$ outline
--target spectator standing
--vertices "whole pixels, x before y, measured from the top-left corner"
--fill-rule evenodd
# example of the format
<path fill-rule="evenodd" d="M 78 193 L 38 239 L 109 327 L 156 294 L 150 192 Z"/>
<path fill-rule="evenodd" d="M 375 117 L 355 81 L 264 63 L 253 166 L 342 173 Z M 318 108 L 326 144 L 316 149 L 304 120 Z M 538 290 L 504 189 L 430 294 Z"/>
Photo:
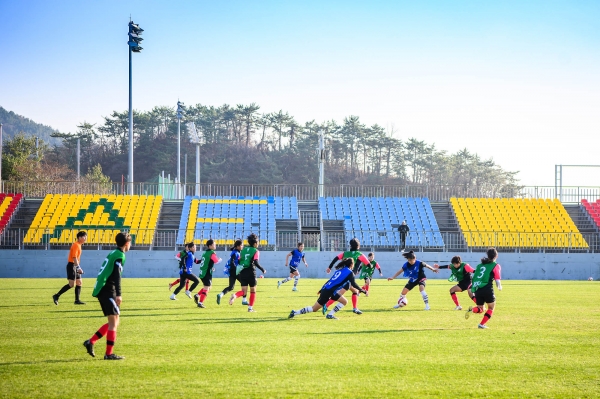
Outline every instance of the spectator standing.
<path fill-rule="evenodd" d="M 402 223 L 398 228 L 399 234 L 400 232 L 401 248 L 403 250 L 405 250 L 406 246 L 406 237 L 408 233 L 410 230 L 409 226 L 406 223 L 406 221 L 402 221 Z"/>

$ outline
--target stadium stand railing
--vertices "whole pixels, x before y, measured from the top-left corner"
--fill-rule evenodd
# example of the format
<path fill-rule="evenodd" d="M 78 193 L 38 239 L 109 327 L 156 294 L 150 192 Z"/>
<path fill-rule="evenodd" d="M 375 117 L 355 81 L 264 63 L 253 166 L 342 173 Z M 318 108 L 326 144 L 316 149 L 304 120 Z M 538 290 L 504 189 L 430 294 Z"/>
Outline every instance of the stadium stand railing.
<path fill-rule="evenodd" d="M 83 230 L 87 232 L 89 243 L 100 244 L 114 244 L 114 235 L 120 231 L 128 231 L 133 237 L 133 245 L 140 246 L 152 246 L 156 226 L 161 208 L 162 200 L 161 196 L 71 195 L 54 195 L 50 194 L 45 197 L 28 230 L 23 239 L 23 246 L 34 246 L 47 244 L 60 245 L 69 245 L 74 241 L 78 231 Z"/>
<path fill-rule="evenodd" d="M 13 193 L 0 193 L 0 235 L 9 226 L 12 218 L 16 213 L 22 200 L 23 196 L 21 193 L 11 194 Z"/>
<path fill-rule="evenodd" d="M 493 246 L 499 248 L 542 249 L 555 249 L 567 247 L 573 249 L 588 249 L 588 244 L 583 237 L 561 203 L 557 200 L 519 199 L 453 198 L 450 202 L 468 247 L 481 248 Z"/>

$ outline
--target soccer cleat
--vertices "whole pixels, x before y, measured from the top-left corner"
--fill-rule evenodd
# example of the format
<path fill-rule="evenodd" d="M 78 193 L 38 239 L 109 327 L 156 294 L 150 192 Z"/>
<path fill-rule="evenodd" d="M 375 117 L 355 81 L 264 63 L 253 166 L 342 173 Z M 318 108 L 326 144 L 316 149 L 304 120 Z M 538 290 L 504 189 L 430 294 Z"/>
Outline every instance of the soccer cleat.
<path fill-rule="evenodd" d="M 52 296 L 54 304 L 57 305 L 59 304 L 58 299 L 59 299 L 58 295 L 55 294 Z"/>
<path fill-rule="evenodd" d="M 204 304 L 202 302 L 198 302 L 197 305 L 197 307 L 201 308 L 205 308 Z"/>
<path fill-rule="evenodd" d="M 249 303 L 246 298 L 243 298 L 242 303 L 242 305 L 249 305 Z"/>
<path fill-rule="evenodd" d="M 248 307 L 248 310 L 246 311 L 251 312 L 255 312 L 255 311 L 252 307 Z"/>
<path fill-rule="evenodd" d="M 462 310 L 462 306 L 458 305 L 459 306 L 456 306 L 454 310 Z"/>
<path fill-rule="evenodd" d="M 95 357 L 94 348 L 94 344 L 91 343 L 90 340 L 87 340 L 83 342 L 83 346 L 86 348 L 87 352 L 90 356 Z"/>
<path fill-rule="evenodd" d="M 192 295 L 190 291 L 188 290 L 186 290 L 185 293 L 190 299 L 192 299 Z"/>
<path fill-rule="evenodd" d="M 231 296 L 229 300 L 229 305 L 233 305 L 234 302 L 236 297 L 235 298 L 235 294 L 231 294 Z"/>
<path fill-rule="evenodd" d="M 176 295 L 173 293 L 170 297 L 171 300 L 177 300 Z"/>
<path fill-rule="evenodd" d="M 197 294 L 195 294 L 193 298 L 195 303 L 198 305 L 199 303 L 199 295 Z"/>
<path fill-rule="evenodd" d="M 223 293 L 221 293 L 217 295 L 216 300 L 217 304 L 220 305 L 221 298 L 223 297 Z"/>
<path fill-rule="evenodd" d="M 323 315 L 326 315 L 327 309 L 327 304 L 326 304 L 322 307 L 322 311 Z"/>
<path fill-rule="evenodd" d="M 486 325 L 480 324 L 478 326 L 479 329 L 488 329 L 488 327 Z"/>
<path fill-rule="evenodd" d="M 294 286 L 292 289 L 292 291 L 298 291 L 297 287 Z"/>
<path fill-rule="evenodd" d="M 296 311 L 292 310 L 289 315 L 288 317 L 289 319 L 294 318 L 295 314 L 295 312 Z"/>
<path fill-rule="evenodd" d="M 170 292 L 174 284 L 170 283 L 168 284 L 169 286 L 169 290 Z"/>
<path fill-rule="evenodd" d="M 466 312 L 465 315 L 465 319 L 468 319 L 470 317 L 470 313 L 472 312 L 473 307 L 470 306 Z"/>
<path fill-rule="evenodd" d="M 84 305 L 87 303 L 80 301 L 82 300 L 77 300 L 73 303 L 76 305 Z"/>
<path fill-rule="evenodd" d="M 353 314 L 354 313 L 358 315 L 362 315 L 360 314 L 364 313 L 357 308 L 354 308 L 353 310 Z"/>
<path fill-rule="evenodd" d="M 104 360 L 121 360 L 125 358 L 122 356 L 117 355 L 113 353 L 114 354 L 106 355 L 104 356 Z"/>
<path fill-rule="evenodd" d="M 426 305 L 424 309 L 425 310 L 430 310 L 430 308 L 429 304 L 426 304 Z"/>
<path fill-rule="evenodd" d="M 338 318 L 331 314 L 327 314 L 326 317 L 326 319 L 332 319 L 337 320 Z"/>
<path fill-rule="evenodd" d="M 278 285 L 277 288 L 279 289 L 281 285 L 281 281 L 278 281 Z"/>
<path fill-rule="evenodd" d="M 401 307 L 399 303 L 398 303 L 392 307 L 394 308 L 392 309 L 397 309 Z"/>

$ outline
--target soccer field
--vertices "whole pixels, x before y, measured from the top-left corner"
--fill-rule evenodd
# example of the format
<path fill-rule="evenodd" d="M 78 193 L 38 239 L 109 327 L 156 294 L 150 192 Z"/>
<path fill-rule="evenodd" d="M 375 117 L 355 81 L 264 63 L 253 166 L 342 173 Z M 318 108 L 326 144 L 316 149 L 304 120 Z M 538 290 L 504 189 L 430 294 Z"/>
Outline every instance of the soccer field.
<path fill-rule="evenodd" d="M 600 396 L 600 285 L 596 282 L 548 281 L 503 281 L 504 290 L 497 293 L 497 308 L 487 330 L 477 330 L 480 314 L 465 320 L 463 311 L 455 311 L 448 292 L 451 282 L 429 280 L 427 287 L 432 311 L 425 311 L 417 289 L 408 294 L 409 305 L 401 310 L 392 310 L 405 280 L 386 281 L 374 279 L 368 299 L 361 295 L 359 305 L 365 314 L 353 315 L 350 305 L 338 313 L 339 320 L 326 320 L 320 312 L 287 319 L 290 310 L 313 304 L 323 280 L 300 279 L 299 292 L 291 292 L 291 281 L 278 290 L 275 279 L 260 279 L 254 313 L 248 313 L 239 298 L 233 306 L 216 304 L 215 296 L 226 284 L 225 279 L 215 279 L 204 309 L 199 309 L 181 292 L 177 301 L 169 301 L 168 279 L 123 279 L 122 317 L 114 352 L 127 357 L 124 361 L 104 362 L 105 337 L 96 344 L 96 359 L 89 356 L 82 345 L 106 320 L 96 300 L 91 297 L 92 279 L 85 279 L 82 297 L 88 305 L 75 307 L 73 289 L 62 296 L 60 306 L 53 305 L 51 296 L 66 282 L 62 279 L 0 279 L 0 393 L 0 397 L 230 397 L 373 397 L 596 397 Z M 464 292 L 458 296 L 464 308 L 472 304 Z"/>

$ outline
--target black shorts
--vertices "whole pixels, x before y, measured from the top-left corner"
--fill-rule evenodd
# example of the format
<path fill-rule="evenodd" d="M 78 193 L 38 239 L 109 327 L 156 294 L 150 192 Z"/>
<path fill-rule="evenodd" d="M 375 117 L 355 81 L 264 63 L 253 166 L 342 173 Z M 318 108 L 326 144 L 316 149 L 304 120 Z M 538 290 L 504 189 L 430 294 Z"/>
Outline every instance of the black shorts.
<path fill-rule="evenodd" d="M 469 278 L 465 279 L 464 279 L 457 283 L 457 285 L 462 291 L 466 291 L 471 287 L 472 283 L 471 279 Z"/>
<path fill-rule="evenodd" d="M 212 286 L 212 275 L 207 274 L 202 278 L 200 278 L 204 286 L 208 286 L 208 287 Z"/>
<path fill-rule="evenodd" d="M 298 271 L 297 267 L 293 267 L 291 266 L 289 267 L 290 271 L 290 274 L 293 274 Z"/>
<path fill-rule="evenodd" d="M 421 286 L 425 287 L 426 285 L 426 278 L 424 278 L 424 279 L 412 282 L 409 281 L 405 286 L 406 289 L 411 290 L 415 287 L 417 286 Z"/>
<path fill-rule="evenodd" d="M 81 275 L 76 272 L 77 267 L 75 266 L 73 262 L 69 262 L 66 267 L 67 277 L 68 280 L 72 280 L 81 279 Z"/>
<path fill-rule="evenodd" d="M 329 289 L 324 289 L 320 291 L 320 295 L 316 302 L 323 306 L 331 299 L 338 301 L 337 300 L 342 296 L 338 293 L 340 289 L 333 291 Z"/>
<path fill-rule="evenodd" d="M 245 286 L 254 287 L 257 285 L 257 281 L 255 272 L 253 267 L 248 267 L 250 268 L 244 268 L 237 276 L 239 282 L 240 282 L 241 286 Z"/>
<path fill-rule="evenodd" d="M 115 298 L 111 297 L 98 297 L 99 302 L 103 312 L 105 316 L 116 315 L 120 315 L 120 310 L 116 303 Z"/>
<path fill-rule="evenodd" d="M 476 305 L 477 304 L 478 306 L 482 306 L 486 303 L 494 303 L 496 300 L 494 293 L 494 291 L 492 285 L 488 285 L 484 287 L 479 289 L 475 292 Z"/>

